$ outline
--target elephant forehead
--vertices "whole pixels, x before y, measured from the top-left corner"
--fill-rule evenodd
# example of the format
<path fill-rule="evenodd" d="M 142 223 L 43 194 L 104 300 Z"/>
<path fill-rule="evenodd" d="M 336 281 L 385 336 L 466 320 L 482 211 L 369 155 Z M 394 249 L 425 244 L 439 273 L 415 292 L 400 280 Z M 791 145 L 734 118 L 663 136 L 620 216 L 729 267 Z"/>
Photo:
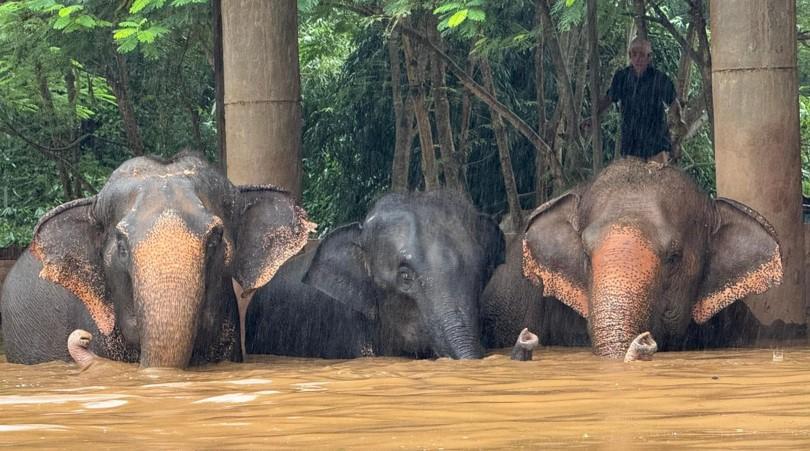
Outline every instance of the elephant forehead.
<path fill-rule="evenodd" d="M 203 259 L 203 242 L 201 237 L 191 232 L 184 221 L 173 210 L 168 210 L 158 217 L 154 225 L 145 235 L 142 239 L 133 246 L 133 257 L 136 270 L 141 271 L 146 271 L 151 268 L 192 264 L 201 266 Z M 186 274 L 188 270 L 197 269 L 187 267 L 178 273 Z M 216 226 L 216 221 L 212 221 L 211 227 Z"/>
<path fill-rule="evenodd" d="M 99 194 L 94 213 L 96 217 L 110 220 L 132 214 L 143 217 L 153 216 L 162 210 L 168 208 L 186 212 L 209 210 L 221 215 L 227 215 L 229 205 L 233 204 L 233 192 L 227 185 L 212 183 L 199 177 L 179 176 L 170 177 L 154 175 L 147 177 L 120 177 L 115 181 L 108 181 Z"/>
<path fill-rule="evenodd" d="M 592 251 L 597 247 L 609 236 L 619 230 L 625 229 L 630 230 L 647 244 L 658 254 L 672 247 L 673 242 L 679 241 L 684 228 L 679 224 L 672 222 L 668 216 L 660 206 L 654 205 L 643 208 L 615 210 L 596 218 L 591 218 L 588 224 L 581 233 L 582 242 L 585 249 Z"/>

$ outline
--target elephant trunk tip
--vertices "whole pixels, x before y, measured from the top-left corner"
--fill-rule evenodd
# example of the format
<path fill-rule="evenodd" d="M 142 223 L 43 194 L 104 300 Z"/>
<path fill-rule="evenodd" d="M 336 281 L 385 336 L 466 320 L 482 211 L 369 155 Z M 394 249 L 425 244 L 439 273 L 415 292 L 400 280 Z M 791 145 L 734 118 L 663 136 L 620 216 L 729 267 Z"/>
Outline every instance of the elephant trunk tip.
<path fill-rule="evenodd" d="M 637 336 L 631 343 L 624 357 L 624 362 L 629 362 L 638 360 L 647 361 L 652 360 L 654 352 L 657 352 L 658 348 L 657 344 L 648 330 Z"/>
<path fill-rule="evenodd" d="M 71 357 L 79 366 L 83 370 L 90 366 L 97 357 L 93 352 L 88 349 L 92 339 L 92 334 L 85 330 L 80 329 L 76 329 L 68 336 L 67 345 L 68 351 Z"/>
<path fill-rule="evenodd" d="M 526 361 L 532 360 L 532 356 L 533 350 L 539 345 L 539 339 L 537 335 L 529 331 L 528 328 L 524 328 L 519 335 L 511 353 L 511 360 Z"/>

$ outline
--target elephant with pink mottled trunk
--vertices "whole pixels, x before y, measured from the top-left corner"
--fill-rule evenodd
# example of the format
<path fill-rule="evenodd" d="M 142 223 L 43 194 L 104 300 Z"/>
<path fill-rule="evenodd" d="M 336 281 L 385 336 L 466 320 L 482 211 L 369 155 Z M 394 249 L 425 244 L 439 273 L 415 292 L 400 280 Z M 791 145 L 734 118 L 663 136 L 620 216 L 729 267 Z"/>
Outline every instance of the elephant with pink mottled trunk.
<path fill-rule="evenodd" d="M 593 349 L 596 354 L 612 358 L 623 358 L 633 340 L 648 330 L 660 347 L 666 349 L 684 341 L 690 322 L 702 324 L 735 301 L 751 294 L 759 294 L 781 281 L 782 271 L 780 248 L 773 229 L 762 216 L 744 205 L 729 199 L 711 199 L 684 173 L 675 167 L 628 158 L 609 166 L 594 180 L 540 206 L 529 218 L 523 245 L 523 274 L 541 288 L 544 295 L 555 297 L 587 319 Z"/>
<path fill-rule="evenodd" d="M 135 158 L 121 164 L 96 196 L 69 202 L 47 213 L 36 227 L 31 245 L 10 271 L 2 292 L 2 326 L 8 362 L 31 364 L 69 357 L 63 343 L 74 329 L 84 329 L 97 338 L 89 345 L 97 355 L 114 360 L 137 362 L 143 367 L 179 367 L 224 360 L 241 361 L 240 324 L 234 281 L 248 294 L 268 282 L 282 263 L 302 248 L 313 225 L 287 192 L 268 186 L 234 186 L 201 156 L 184 151 L 170 160 L 148 157 Z"/>

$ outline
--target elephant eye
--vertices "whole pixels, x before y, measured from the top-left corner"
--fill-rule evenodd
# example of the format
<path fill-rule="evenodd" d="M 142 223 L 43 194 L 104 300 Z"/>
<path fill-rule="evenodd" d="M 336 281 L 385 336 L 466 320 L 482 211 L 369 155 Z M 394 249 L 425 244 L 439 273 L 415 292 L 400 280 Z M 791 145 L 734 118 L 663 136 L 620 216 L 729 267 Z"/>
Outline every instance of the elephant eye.
<path fill-rule="evenodd" d="M 116 246 L 119 256 L 124 257 L 128 257 L 129 253 L 128 243 L 127 245 L 126 239 L 123 235 L 119 233 L 116 237 Z"/>
<path fill-rule="evenodd" d="M 666 263 L 670 264 L 674 264 L 679 262 L 682 257 L 682 253 L 678 250 L 674 250 L 676 251 L 672 251 L 667 255 L 666 259 Z"/>
<path fill-rule="evenodd" d="M 212 230 L 210 234 L 208 239 L 207 246 L 211 249 L 215 248 L 221 243 L 223 233 L 222 228 L 218 227 Z"/>
<path fill-rule="evenodd" d="M 410 288 L 413 284 L 415 280 L 415 276 L 412 270 L 405 266 L 400 266 L 398 273 L 398 283 L 401 288 L 406 290 Z"/>

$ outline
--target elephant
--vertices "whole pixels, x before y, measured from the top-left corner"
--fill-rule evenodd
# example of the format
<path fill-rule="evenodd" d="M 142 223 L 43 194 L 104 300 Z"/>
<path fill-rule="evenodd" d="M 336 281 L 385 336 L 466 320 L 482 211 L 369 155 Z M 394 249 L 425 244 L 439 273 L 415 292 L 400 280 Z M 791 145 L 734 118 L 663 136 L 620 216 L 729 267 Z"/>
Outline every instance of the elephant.
<path fill-rule="evenodd" d="M 32 242 L 12 268 L 5 281 L 0 302 L 6 357 L 10 363 L 33 364 L 53 360 L 69 360 L 64 341 L 74 329 L 83 329 L 95 336 L 90 349 L 101 357 L 126 362 L 138 362 L 141 367 L 186 367 L 215 361 L 241 361 L 239 304 L 233 286 L 238 286 L 247 294 L 268 282 L 283 262 L 304 247 L 309 233 L 315 226 L 287 192 L 272 186 L 235 186 L 199 154 L 184 150 L 170 159 L 142 155 L 124 162 L 111 175 L 97 195 L 62 204 L 43 216 L 35 228 Z"/>
<path fill-rule="evenodd" d="M 466 198 L 451 192 L 438 191 L 406 194 L 388 193 L 379 198 L 362 221 L 337 228 L 323 238 L 317 248 L 288 260 L 271 282 L 257 291 L 247 313 L 246 344 L 247 352 L 326 358 L 352 358 L 366 356 L 444 357 L 470 359 L 482 357 L 479 297 L 494 268 L 503 261 L 504 239 L 496 223 L 489 217 L 478 212 Z"/>
<path fill-rule="evenodd" d="M 587 320 L 588 332 L 595 355 L 622 359 L 633 338 L 648 330 L 661 350 L 674 349 L 687 341 L 690 324 L 704 324 L 719 312 L 745 296 L 762 293 L 781 282 L 783 274 L 780 248 L 774 229 L 760 214 L 739 202 L 723 198 L 712 199 L 683 171 L 670 165 L 625 158 L 608 166 L 594 179 L 538 207 L 528 219 L 523 242 L 523 274 L 547 296 L 553 296 Z"/>
<path fill-rule="evenodd" d="M 587 321 L 569 307 L 550 297 L 544 297 L 542 290 L 523 276 L 523 233 L 512 235 L 507 241 L 506 257 L 504 263 L 497 267 L 482 293 L 481 300 L 483 340 L 485 348 L 505 348 L 513 345 L 516 337 L 522 334 L 522 329 L 527 328 L 538 335 L 539 343 L 546 345 L 586 346 L 590 345 L 587 329 Z"/>

